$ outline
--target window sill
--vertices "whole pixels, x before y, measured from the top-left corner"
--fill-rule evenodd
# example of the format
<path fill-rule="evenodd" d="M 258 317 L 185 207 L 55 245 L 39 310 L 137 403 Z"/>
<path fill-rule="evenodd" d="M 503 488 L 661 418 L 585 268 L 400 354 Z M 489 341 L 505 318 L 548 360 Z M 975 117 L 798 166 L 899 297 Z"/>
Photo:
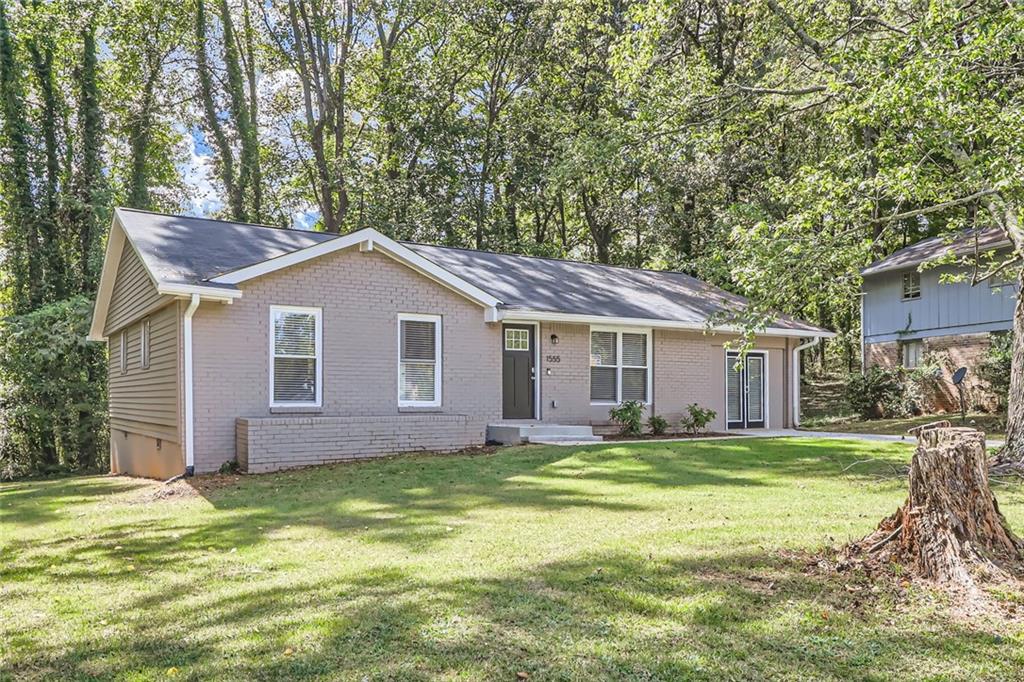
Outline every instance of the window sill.
<path fill-rule="evenodd" d="M 270 414 L 323 414 L 323 406 L 282 406 L 270 406 Z"/>
<path fill-rule="evenodd" d="M 398 406 L 398 413 L 443 413 L 444 411 L 441 406 Z"/>

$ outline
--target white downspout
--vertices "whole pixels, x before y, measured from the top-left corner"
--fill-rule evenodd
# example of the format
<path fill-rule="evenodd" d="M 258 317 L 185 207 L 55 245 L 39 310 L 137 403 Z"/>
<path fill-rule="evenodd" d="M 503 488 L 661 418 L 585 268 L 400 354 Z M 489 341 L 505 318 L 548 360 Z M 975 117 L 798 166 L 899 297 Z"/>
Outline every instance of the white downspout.
<path fill-rule="evenodd" d="M 191 477 L 194 473 L 194 415 L 193 392 L 193 363 L 192 340 L 192 317 L 200 302 L 200 294 L 192 294 L 189 304 L 185 311 L 183 323 L 184 401 L 185 453 L 185 475 Z"/>
<path fill-rule="evenodd" d="M 793 403 L 792 407 L 793 421 L 794 429 L 800 425 L 800 351 L 816 346 L 820 343 L 822 337 L 814 337 L 810 342 L 800 345 L 793 349 L 792 354 L 792 367 Z"/>

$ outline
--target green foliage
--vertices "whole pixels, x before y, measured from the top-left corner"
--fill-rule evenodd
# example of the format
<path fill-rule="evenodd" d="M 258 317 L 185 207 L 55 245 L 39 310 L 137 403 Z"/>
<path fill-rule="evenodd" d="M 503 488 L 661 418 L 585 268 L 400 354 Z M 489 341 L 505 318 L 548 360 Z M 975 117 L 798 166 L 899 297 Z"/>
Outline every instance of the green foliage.
<path fill-rule="evenodd" d="M 640 435 L 642 431 L 643 411 L 644 407 L 642 402 L 633 400 L 623 402 L 618 406 L 609 410 L 609 418 L 620 426 L 620 434 L 632 436 Z"/>
<path fill-rule="evenodd" d="M 851 408 L 863 419 L 876 419 L 885 416 L 887 411 L 886 406 L 897 404 L 902 396 L 903 386 L 899 370 L 873 366 L 864 372 L 854 372 L 849 375 L 846 385 L 846 397 Z"/>
<path fill-rule="evenodd" d="M 106 384 L 106 354 L 103 345 L 85 341 L 93 308 L 89 297 L 81 296 L 49 305 L 30 313 L 0 320 L 0 479 L 32 473 L 49 473 L 59 471 L 96 471 L 107 467 Z"/>
<path fill-rule="evenodd" d="M 933 388 L 938 375 L 938 367 L 930 358 L 925 358 L 921 365 L 911 371 L 902 367 L 890 368 L 872 366 L 865 373 L 856 372 L 849 375 L 846 385 L 846 396 L 851 408 L 863 419 L 893 418 L 906 417 L 920 413 L 925 406 L 923 397 Z"/>
<path fill-rule="evenodd" d="M 648 426 L 652 434 L 657 435 L 663 435 L 666 431 L 668 427 L 668 421 L 663 417 L 659 415 L 651 415 L 648 421 Z"/>
<path fill-rule="evenodd" d="M 709 408 L 702 408 L 698 403 L 693 403 L 688 406 L 686 414 L 681 418 L 680 423 L 681 428 L 686 432 L 695 435 L 705 430 L 708 425 L 716 418 L 717 412 Z"/>
<path fill-rule="evenodd" d="M 977 371 L 979 376 L 988 383 L 999 402 L 1000 410 L 1005 410 L 1007 406 L 1007 400 L 1010 383 L 1010 377 L 1012 362 L 1012 354 L 1013 338 L 1012 333 L 1002 333 L 990 335 L 990 346 L 980 364 Z"/>

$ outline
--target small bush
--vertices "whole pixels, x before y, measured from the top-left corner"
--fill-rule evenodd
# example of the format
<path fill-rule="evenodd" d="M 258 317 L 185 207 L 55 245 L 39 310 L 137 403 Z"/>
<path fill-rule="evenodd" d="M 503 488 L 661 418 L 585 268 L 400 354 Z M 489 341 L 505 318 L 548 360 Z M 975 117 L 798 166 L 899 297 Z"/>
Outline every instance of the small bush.
<path fill-rule="evenodd" d="M 702 408 L 696 402 L 687 407 L 688 412 L 680 419 L 680 425 L 683 430 L 693 435 L 696 435 L 704 430 L 717 416 L 717 412 L 709 408 Z"/>
<path fill-rule="evenodd" d="M 846 397 L 852 409 L 863 419 L 875 419 L 880 418 L 895 405 L 899 404 L 903 394 L 903 384 L 900 369 L 889 369 L 877 366 L 873 366 L 863 373 L 851 373 L 846 383 Z"/>
<path fill-rule="evenodd" d="M 617 407 L 611 409 L 609 412 L 610 419 L 619 425 L 621 435 L 629 435 L 633 436 L 640 435 L 642 430 L 643 408 L 643 403 L 636 401 L 625 401 Z"/>
<path fill-rule="evenodd" d="M 668 425 L 667 419 L 659 415 L 652 415 L 648 421 L 648 426 L 652 434 L 657 435 L 662 435 L 666 432 Z"/>
<path fill-rule="evenodd" d="M 219 468 L 218 473 L 224 475 L 236 474 L 240 472 L 240 468 L 237 460 L 233 459 L 224 462 Z"/>

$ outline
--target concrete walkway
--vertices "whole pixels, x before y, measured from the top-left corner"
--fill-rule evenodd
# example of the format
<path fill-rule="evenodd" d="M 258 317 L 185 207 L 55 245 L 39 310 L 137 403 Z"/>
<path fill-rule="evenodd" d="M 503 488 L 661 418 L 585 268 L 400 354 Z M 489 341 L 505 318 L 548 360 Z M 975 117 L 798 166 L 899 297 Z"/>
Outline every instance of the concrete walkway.
<path fill-rule="evenodd" d="M 909 435 L 851 433 L 789 429 L 751 429 L 729 431 L 727 436 L 712 436 L 691 438 L 647 439 L 605 441 L 602 444 L 625 444 L 663 442 L 688 442 L 745 438 L 808 438 L 854 440 L 885 442 L 914 442 L 914 438 Z M 573 441 L 560 440 L 556 441 L 531 441 L 546 445 L 579 446 L 601 444 L 590 441 Z M 988 448 L 1002 447 L 1004 440 L 990 439 L 985 441 Z"/>

